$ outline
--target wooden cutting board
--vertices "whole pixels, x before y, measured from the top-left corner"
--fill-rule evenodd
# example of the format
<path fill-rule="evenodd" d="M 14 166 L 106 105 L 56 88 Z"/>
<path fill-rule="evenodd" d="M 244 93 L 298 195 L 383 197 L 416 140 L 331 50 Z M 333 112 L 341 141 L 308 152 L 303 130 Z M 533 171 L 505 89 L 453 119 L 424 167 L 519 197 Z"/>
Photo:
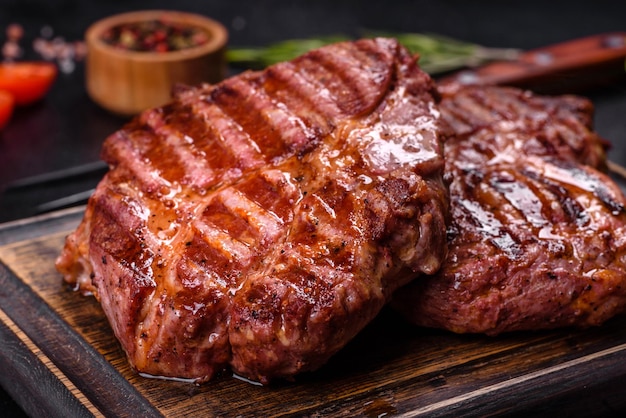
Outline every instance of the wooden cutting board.
<path fill-rule="evenodd" d="M 571 416 L 608 416 L 626 405 L 626 316 L 615 318 L 603 326 L 585 331 L 561 330 L 552 332 L 520 333 L 497 337 L 462 335 L 413 327 L 403 322 L 390 311 L 384 311 L 372 324 L 319 371 L 267 387 L 257 386 L 227 374 L 202 386 L 176 381 L 150 379 L 139 376 L 131 370 L 99 306 L 92 297 L 84 297 L 68 288 L 54 268 L 54 261 L 61 249 L 66 234 L 76 227 L 82 215 L 82 207 L 0 226 L 0 383 L 30 415 L 43 416 L 217 416 L 221 417 L 282 416 L 338 417 L 427 416 L 485 416 L 497 414 L 537 414 L 552 411 Z"/>

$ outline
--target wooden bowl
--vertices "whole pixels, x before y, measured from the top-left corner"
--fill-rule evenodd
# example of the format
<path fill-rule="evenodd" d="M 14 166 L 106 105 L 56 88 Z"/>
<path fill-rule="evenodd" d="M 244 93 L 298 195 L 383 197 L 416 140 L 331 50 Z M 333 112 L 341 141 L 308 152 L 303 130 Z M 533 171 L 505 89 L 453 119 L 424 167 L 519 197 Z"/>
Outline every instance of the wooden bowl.
<path fill-rule="evenodd" d="M 151 10 L 125 13 L 109 17 L 92 24 L 86 32 L 87 55 L 86 62 L 86 85 L 87 91 L 92 100 L 104 108 L 114 113 L 127 116 L 136 114 L 146 109 L 163 105 L 170 101 L 172 89 L 176 83 L 195 85 L 203 82 L 214 83 L 224 78 L 226 71 L 225 51 L 228 35 L 223 25 L 209 18 L 195 14 L 164 10 Z M 134 51 L 113 46 L 104 41 L 103 34 L 111 28 L 119 25 L 162 19 L 182 25 L 203 29 L 207 33 L 209 40 L 201 45 L 178 50 L 165 52 L 150 52 Z"/>

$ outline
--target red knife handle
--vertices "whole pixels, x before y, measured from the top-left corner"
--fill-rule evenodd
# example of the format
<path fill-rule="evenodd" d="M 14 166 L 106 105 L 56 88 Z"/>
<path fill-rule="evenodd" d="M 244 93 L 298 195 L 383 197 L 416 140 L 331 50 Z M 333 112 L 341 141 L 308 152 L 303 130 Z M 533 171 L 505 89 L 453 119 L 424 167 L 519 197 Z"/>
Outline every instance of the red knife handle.
<path fill-rule="evenodd" d="M 548 93 L 563 93 L 579 91 L 600 85 L 607 84 L 626 77 L 626 33 L 622 32 L 595 35 L 524 52 L 516 60 L 495 62 L 473 69 L 463 70 L 438 81 L 443 88 L 452 88 L 459 85 L 473 84 L 492 85 L 510 85 Z"/>

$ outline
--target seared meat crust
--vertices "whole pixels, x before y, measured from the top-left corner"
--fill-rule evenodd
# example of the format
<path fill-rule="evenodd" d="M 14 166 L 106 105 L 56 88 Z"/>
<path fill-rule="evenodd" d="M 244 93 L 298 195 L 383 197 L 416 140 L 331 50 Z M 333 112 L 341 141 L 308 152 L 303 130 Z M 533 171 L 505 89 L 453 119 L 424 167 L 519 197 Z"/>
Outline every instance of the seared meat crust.
<path fill-rule="evenodd" d="M 260 72 L 247 72 L 214 86 L 202 86 L 180 90 L 171 105 L 147 111 L 105 141 L 102 155 L 111 168 L 90 200 L 82 224 L 69 237 L 56 265 L 67 281 L 96 295 L 132 365 L 142 373 L 206 381 L 229 366 L 237 373 L 263 383 L 320 367 L 378 313 L 395 289 L 422 273 L 435 273 L 445 255 L 445 221 L 448 199 L 443 179 L 443 162 L 433 81 L 418 68 L 414 58 L 394 40 L 378 39 L 331 45 Z"/>

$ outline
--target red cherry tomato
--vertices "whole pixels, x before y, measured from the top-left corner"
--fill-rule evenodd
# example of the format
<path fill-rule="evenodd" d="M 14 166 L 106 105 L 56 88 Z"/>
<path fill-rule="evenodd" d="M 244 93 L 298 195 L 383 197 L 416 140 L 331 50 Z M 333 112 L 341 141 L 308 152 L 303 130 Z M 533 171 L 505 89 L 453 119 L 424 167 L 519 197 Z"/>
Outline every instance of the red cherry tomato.
<path fill-rule="evenodd" d="M 13 96 L 11 93 L 4 90 L 0 90 L 0 131 L 6 126 L 12 115 L 15 101 Z"/>
<path fill-rule="evenodd" d="M 43 62 L 16 62 L 14 63 L 4 63 L 0 64 L 0 90 L 5 90 L 11 93 L 15 100 L 15 104 L 21 106 L 31 104 L 43 98 L 50 88 L 56 77 L 57 73 L 57 68 L 53 63 Z"/>

